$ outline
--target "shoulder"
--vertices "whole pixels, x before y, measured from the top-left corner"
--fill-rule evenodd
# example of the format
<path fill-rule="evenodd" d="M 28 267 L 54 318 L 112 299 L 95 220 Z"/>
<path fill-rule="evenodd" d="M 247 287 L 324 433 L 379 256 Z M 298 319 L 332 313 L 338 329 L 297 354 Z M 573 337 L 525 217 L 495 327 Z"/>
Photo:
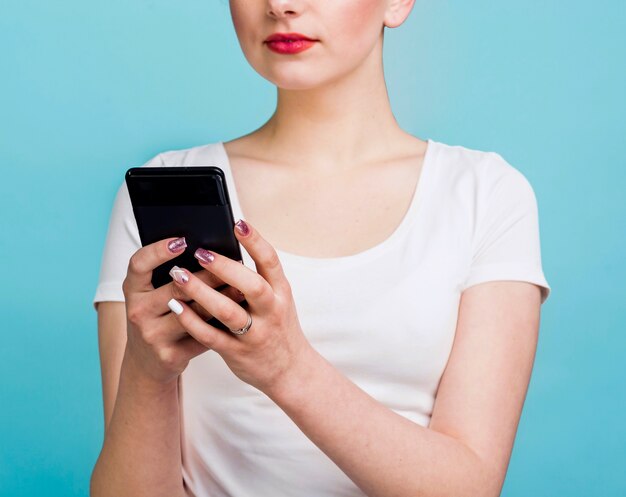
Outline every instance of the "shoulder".
<path fill-rule="evenodd" d="M 223 162 L 224 158 L 224 151 L 222 142 L 215 142 L 186 148 L 167 150 L 158 154 L 143 165 L 148 167 L 152 166 L 156 167 L 163 166 L 182 166 L 205 165 L 219 164 Z"/>
<path fill-rule="evenodd" d="M 496 179 L 503 176 L 524 176 L 520 170 L 513 165 L 498 152 L 487 150 L 481 150 L 459 145 L 452 145 L 440 142 L 435 142 L 439 149 L 438 159 L 441 165 L 450 171 L 454 171 L 460 174 L 466 174 L 487 179 Z"/>
<path fill-rule="evenodd" d="M 533 189 L 528 179 L 521 170 L 506 159 L 499 152 L 488 150 L 481 150 L 459 145 L 452 145 L 436 141 L 438 152 L 436 161 L 440 178 L 445 178 L 446 183 L 456 186 L 462 185 L 464 191 L 471 191 L 473 197 L 490 197 L 496 192 L 518 192 L 522 194 L 534 194 Z"/>

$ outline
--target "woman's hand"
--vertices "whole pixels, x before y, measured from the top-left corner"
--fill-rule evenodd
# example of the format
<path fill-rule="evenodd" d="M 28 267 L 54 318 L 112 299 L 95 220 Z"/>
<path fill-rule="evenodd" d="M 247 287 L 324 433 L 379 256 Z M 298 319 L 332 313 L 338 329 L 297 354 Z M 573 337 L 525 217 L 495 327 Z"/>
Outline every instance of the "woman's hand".
<path fill-rule="evenodd" d="M 123 283 L 126 307 L 128 340 L 126 345 L 127 351 L 135 366 L 152 379 L 162 383 L 166 383 L 177 378 L 186 367 L 190 359 L 206 351 L 208 347 L 197 341 L 186 332 L 168 307 L 168 302 L 173 298 L 187 299 L 177 286 L 171 283 L 155 289 L 151 283 L 152 273 L 155 268 L 181 254 L 186 248 L 185 238 L 169 238 L 140 248 L 130 259 L 126 278 Z M 221 286 L 225 282 L 205 271 L 201 271 L 194 277 L 206 287 L 217 293 L 213 288 Z M 243 296 L 234 288 L 228 286 L 220 296 L 233 302 L 243 300 Z M 195 303 L 189 303 L 206 319 L 213 317 Z"/>
<path fill-rule="evenodd" d="M 195 301 L 230 329 L 236 330 L 246 326 L 249 311 L 252 317 L 252 323 L 247 334 L 237 335 L 223 331 L 208 324 L 188 305 L 182 303 L 178 317 L 181 324 L 198 342 L 220 354 L 230 368 L 240 379 L 266 393 L 276 388 L 294 367 L 302 368 L 302 362 L 307 360 L 307 354 L 313 350 L 303 333 L 298 319 L 290 285 L 286 278 L 275 249 L 261 237 L 259 233 L 242 220 L 235 225 L 236 236 L 255 262 L 258 273 L 225 256 L 199 248 L 195 255 L 204 268 L 231 286 L 241 291 L 248 303 L 247 309 L 216 291 L 187 270 L 173 275 L 176 285 L 187 298 Z"/>

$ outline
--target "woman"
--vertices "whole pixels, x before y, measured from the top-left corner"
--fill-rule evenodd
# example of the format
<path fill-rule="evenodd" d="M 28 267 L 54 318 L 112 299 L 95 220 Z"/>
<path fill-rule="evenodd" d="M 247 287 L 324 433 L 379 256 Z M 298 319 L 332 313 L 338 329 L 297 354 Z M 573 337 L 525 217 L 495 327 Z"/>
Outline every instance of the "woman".
<path fill-rule="evenodd" d="M 383 75 L 382 50 L 384 29 L 401 25 L 413 7 L 413 0 L 230 0 L 232 18 L 244 54 L 254 69 L 278 87 L 277 111 L 259 130 L 235 140 L 159 154 L 146 166 L 216 164 L 224 169 L 238 222 L 234 230 L 244 252 L 244 265 L 206 249 L 195 254 L 206 271 L 191 275 L 185 268 L 172 268 L 172 283 L 155 290 L 150 286 L 151 270 L 186 250 L 184 239 L 167 239 L 141 249 L 125 186 L 120 189 L 112 215 L 97 296 L 106 429 L 104 444 L 92 476 L 91 489 L 93 496 L 358 496 L 495 496 L 500 494 L 532 367 L 539 325 L 540 306 L 551 291 L 541 269 L 536 198 L 526 178 L 499 155 L 417 138 L 399 128 L 391 111 Z M 229 334 L 204 323 L 212 315 L 236 333 Z M 238 305 L 245 295 L 249 308 Z"/>

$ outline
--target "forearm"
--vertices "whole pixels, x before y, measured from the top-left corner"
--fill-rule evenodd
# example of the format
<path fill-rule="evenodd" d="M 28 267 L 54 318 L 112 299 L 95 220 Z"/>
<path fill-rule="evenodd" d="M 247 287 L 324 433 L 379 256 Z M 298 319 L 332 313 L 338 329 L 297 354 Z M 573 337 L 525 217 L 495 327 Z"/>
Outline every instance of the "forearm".
<path fill-rule="evenodd" d="M 92 474 L 90 491 L 91 497 L 137 497 L 148 496 L 181 497 L 185 495 L 182 482 L 179 411 L 177 382 L 175 380 L 166 385 L 160 385 L 143 376 L 135 366 L 127 353 L 123 360 L 118 393 L 112 417 L 108 427 L 102 449 Z"/>
<path fill-rule="evenodd" d="M 419 425 L 385 407 L 359 388 L 313 350 L 312 359 L 307 361 L 275 390 L 267 393 L 319 448 L 370 497 L 411 496 L 468 496 L 497 495 L 499 491 L 492 478 L 487 477 L 481 460 L 465 445 L 456 439 Z"/>

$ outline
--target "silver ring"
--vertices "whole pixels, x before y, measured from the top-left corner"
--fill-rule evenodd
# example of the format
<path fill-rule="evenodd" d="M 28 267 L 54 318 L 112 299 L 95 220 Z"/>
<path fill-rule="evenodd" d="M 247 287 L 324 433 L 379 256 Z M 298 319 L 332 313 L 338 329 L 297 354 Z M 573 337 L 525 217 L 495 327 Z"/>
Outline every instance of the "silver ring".
<path fill-rule="evenodd" d="M 251 314 L 246 311 L 248 318 L 247 322 L 245 326 L 237 330 L 230 330 L 233 334 L 238 335 L 242 335 L 246 334 L 249 330 L 251 326 L 252 322 L 252 319 Z"/>

